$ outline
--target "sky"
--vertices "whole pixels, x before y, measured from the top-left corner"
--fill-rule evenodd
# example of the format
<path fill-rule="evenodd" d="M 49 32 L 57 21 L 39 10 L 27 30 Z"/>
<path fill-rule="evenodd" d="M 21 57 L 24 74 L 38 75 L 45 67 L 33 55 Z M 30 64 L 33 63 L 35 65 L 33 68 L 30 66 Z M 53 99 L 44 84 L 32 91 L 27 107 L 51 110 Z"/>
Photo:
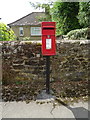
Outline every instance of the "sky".
<path fill-rule="evenodd" d="M 48 0 L 0 0 L 0 18 L 2 18 L 0 21 L 1 22 L 5 22 L 3 23 L 8 24 L 15 21 L 24 16 L 31 13 L 31 12 L 35 12 L 38 11 L 36 12 L 42 11 L 44 10 L 40 10 L 38 9 L 36 10 L 32 7 L 31 6 L 29 2 L 37 3 L 35 2 L 45 3 L 46 2 L 47 4 Z M 55 0 L 50 0 L 53 1 L 57 1 Z M 70 1 L 70 0 L 66 0 L 69 1 Z M 72 1 L 74 0 L 71 0 Z"/>
<path fill-rule="evenodd" d="M 8 24 L 15 21 L 16 20 L 32 12 L 37 12 L 35 11 L 39 12 L 37 11 L 44 11 L 42 10 L 38 10 L 40 9 L 35 10 L 33 7 L 32 8 L 29 2 L 34 2 L 32 3 L 38 2 L 43 3 L 44 0 L 5 0 L 0 0 L 0 18 L 1 18 L 0 22 L 5 22 L 3 23 Z M 45 0 L 45 1 L 49 1 L 47 0 Z"/>

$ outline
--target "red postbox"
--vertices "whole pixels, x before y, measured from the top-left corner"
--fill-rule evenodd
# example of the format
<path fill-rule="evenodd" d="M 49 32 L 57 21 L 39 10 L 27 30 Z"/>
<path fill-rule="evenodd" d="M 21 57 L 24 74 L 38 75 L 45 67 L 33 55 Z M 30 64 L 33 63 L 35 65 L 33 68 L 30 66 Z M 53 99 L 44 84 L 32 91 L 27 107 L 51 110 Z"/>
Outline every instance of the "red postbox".
<path fill-rule="evenodd" d="M 55 35 L 56 27 L 56 23 L 54 22 L 42 22 L 42 55 L 47 56 L 57 55 L 56 54 L 56 48 Z"/>

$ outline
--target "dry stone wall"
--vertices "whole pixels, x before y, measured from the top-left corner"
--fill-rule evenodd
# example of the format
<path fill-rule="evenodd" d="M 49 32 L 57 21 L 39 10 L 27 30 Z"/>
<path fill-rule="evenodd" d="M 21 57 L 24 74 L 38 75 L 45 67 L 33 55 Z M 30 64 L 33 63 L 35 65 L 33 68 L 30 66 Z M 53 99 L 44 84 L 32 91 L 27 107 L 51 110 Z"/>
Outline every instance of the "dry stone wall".
<path fill-rule="evenodd" d="M 54 80 L 52 87 L 58 96 L 59 95 L 61 97 L 66 97 L 64 96 L 71 97 L 77 97 L 90 94 L 89 93 L 88 90 L 89 70 L 90 68 L 90 60 L 89 55 L 90 47 L 90 43 L 84 44 L 80 44 L 80 42 L 75 42 L 77 43 L 61 43 L 57 45 L 57 56 L 53 57 L 52 58 L 52 62 L 51 67 L 52 65 L 52 70 L 51 77 L 52 75 L 52 80 Z"/>
<path fill-rule="evenodd" d="M 88 95 L 88 85 L 89 71 L 90 63 L 89 65 L 90 59 L 89 57 L 90 43 L 82 44 L 79 43 L 81 42 L 71 43 L 67 43 L 61 42 L 57 44 L 57 55 L 55 56 L 51 56 L 51 65 L 50 70 L 51 68 L 51 73 L 50 77 L 51 87 L 55 92 L 57 96 L 63 97 L 68 96 L 66 97 L 74 96 L 78 97 L 79 96 Z M 26 84 L 26 91 L 28 91 L 29 95 L 30 97 L 30 91 L 32 87 L 32 94 L 36 94 L 39 91 L 45 88 L 45 67 L 46 61 L 45 57 L 42 56 L 41 51 L 41 45 L 38 43 L 23 43 L 19 42 L 15 41 L 17 42 L 3 42 L 2 45 L 2 81 L 3 85 L 12 85 L 12 88 L 14 84 L 15 84 L 19 85 L 25 83 L 29 83 L 30 86 L 28 87 Z M 8 93 L 7 87 L 5 89 L 4 87 L 4 92 L 3 96 Z M 20 99 L 22 94 L 26 94 L 24 93 L 20 94 L 18 99 Z M 19 93 L 20 93 L 19 89 L 21 88 L 19 87 L 17 87 Z M 7 98 L 9 97 L 5 97 L 5 100 L 9 99 Z M 17 90 L 16 93 L 14 94 L 17 94 Z"/>
<path fill-rule="evenodd" d="M 53 57 L 52 60 L 52 66 L 54 69 L 52 70 L 53 74 L 53 78 L 54 77 L 54 73 L 56 74 L 55 79 L 62 79 L 74 81 L 84 80 L 88 79 L 88 73 L 87 75 L 88 71 L 90 59 L 89 56 L 89 51 L 90 49 L 89 44 L 85 44 L 73 43 L 60 43 L 62 44 L 58 44 L 57 49 L 57 56 Z"/>
<path fill-rule="evenodd" d="M 4 84 L 9 84 L 14 82 L 14 80 L 18 81 L 18 79 L 22 81 L 24 79 L 28 79 L 26 80 L 33 79 L 37 79 L 42 77 L 45 65 L 44 66 L 45 62 L 44 63 L 45 59 L 42 57 L 41 56 L 41 46 L 37 44 L 25 43 L 27 44 L 22 44 L 18 42 L 4 42 L 2 48 L 2 53 L 3 51 L 2 56 L 3 66 L 3 80 L 2 82 L 6 83 Z M 10 81 L 8 81 L 8 77 L 10 76 L 7 75 L 7 77 L 4 74 L 8 74 L 7 73 L 9 69 L 11 77 Z M 16 73 L 16 77 L 15 75 Z M 6 70 L 6 73 L 5 72 Z"/>

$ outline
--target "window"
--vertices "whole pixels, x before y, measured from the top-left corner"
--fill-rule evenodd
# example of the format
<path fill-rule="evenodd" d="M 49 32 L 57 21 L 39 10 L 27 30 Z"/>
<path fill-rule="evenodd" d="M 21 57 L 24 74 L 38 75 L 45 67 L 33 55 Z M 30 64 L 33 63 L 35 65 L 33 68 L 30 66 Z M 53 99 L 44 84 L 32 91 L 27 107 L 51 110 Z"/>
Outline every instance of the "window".
<path fill-rule="evenodd" d="M 22 36 L 24 35 L 24 32 L 23 27 L 19 27 L 19 35 Z"/>
<path fill-rule="evenodd" d="M 31 27 L 31 35 L 38 36 L 42 35 L 41 34 L 41 27 Z"/>

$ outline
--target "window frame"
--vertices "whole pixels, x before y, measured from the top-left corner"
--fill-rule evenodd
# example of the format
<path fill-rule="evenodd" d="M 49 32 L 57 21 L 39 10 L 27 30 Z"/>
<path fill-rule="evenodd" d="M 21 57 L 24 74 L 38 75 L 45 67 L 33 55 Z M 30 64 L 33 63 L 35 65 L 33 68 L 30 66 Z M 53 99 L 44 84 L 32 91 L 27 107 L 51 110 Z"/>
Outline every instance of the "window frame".
<path fill-rule="evenodd" d="M 24 36 L 24 28 L 23 27 L 19 27 L 19 36 Z M 23 34 L 21 34 L 21 31 L 23 31 Z"/>
<path fill-rule="evenodd" d="M 30 28 L 30 32 L 31 36 L 41 36 L 41 27 L 39 26 L 35 27 L 37 26 L 33 26 L 31 27 Z M 39 30 L 39 32 L 35 32 L 38 31 Z"/>

